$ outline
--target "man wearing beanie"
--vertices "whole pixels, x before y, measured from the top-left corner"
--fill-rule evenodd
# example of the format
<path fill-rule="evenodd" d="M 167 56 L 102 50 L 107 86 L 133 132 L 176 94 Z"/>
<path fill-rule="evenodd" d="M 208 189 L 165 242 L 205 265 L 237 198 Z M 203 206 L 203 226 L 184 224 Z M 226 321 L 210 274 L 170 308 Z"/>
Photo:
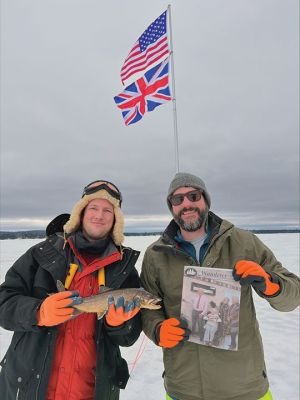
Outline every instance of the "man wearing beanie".
<path fill-rule="evenodd" d="M 75 205 L 70 215 L 63 214 L 54 219 L 47 227 L 47 239 L 31 248 L 17 260 L 7 273 L 4 283 L 0 287 L 0 326 L 14 332 L 11 344 L 3 361 L 0 376 L 0 386 L 1 400 L 23 399 L 28 400 L 118 400 L 120 388 L 125 388 L 129 375 L 126 361 L 121 357 L 119 346 L 131 346 L 137 339 L 141 333 L 140 305 L 138 299 L 124 304 L 124 297 L 116 299 L 109 297 L 107 313 L 100 320 L 95 313 L 83 313 L 77 316 L 73 305 L 82 303 L 82 298 L 98 294 L 102 285 L 115 289 L 137 287 L 141 286 L 135 264 L 140 253 L 130 248 L 122 248 L 124 219 L 121 209 L 122 196 L 116 185 L 104 180 L 98 180 L 85 187 L 81 198 Z M 63 281 L 66 291 L 57 292 L 56 282 Z"/>
<path fill-rule="evenodd" d="M 256 317 L 252 294 L 252 288 L 274 308 L 280 311 L 291 311 L 299 305 L 300 295 L 300 279 L 283 267 L 273 254 L 254 234 L 238 228 L 210 211 L 211 203 L 210 195 L 203 180 L 196 176 L 188 173 L 177 173 L 171 182 L 167 194 L 167 204 L 172 214 L 173 218 L 161 237 L 146 249 L 142 267 L 141 281 L 144 288 L 163 299 L 163 308 L 150 313 L 146 310 L 142 312 L 143 329 L 148 337 L 157 345 L 162 347 L 165 371 L 163 375 L 167 400 L 271 400 L 261 338 Z M 202 266 L 208 268 L 231 268 L 235 280 L 240 281 L 242 286 L 240 304 L 234 304 L 239 310 L 239 334 L 238 343 L 232 341 L 231 351 L 203 345 L 187 341 L 190 333 L 187 321 L 180 319 L 180 313 L 184 267 L 189 265 Z M 202 299 L 199 303 L 199 314 L 201 311 L 201 303 Z"/>

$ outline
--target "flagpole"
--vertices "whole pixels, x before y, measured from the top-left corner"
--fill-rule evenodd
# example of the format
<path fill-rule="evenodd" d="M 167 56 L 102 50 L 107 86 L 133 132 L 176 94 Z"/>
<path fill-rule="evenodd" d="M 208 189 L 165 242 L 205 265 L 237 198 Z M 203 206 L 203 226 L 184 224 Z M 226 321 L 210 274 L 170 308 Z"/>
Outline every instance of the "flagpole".
<path fill-rule="evenodd" d="M 171 6 L 169 3 L 168 8 L 169 19 L 170 41 L 170 51 L 171 59 L 172 81 L 172 88 L 173 94 L 172 98 L 173 106 L 173 115 L 174 135 L 175 157 L 175 162 L 176 172 L 179 172 L 179 161 L 178 142 L 178 138 L 177 117 L 176 101 L 175 88 L 175 81 L 174 64 L 174 60 L 173 43 L 172 36 L 171 15 Z"/>

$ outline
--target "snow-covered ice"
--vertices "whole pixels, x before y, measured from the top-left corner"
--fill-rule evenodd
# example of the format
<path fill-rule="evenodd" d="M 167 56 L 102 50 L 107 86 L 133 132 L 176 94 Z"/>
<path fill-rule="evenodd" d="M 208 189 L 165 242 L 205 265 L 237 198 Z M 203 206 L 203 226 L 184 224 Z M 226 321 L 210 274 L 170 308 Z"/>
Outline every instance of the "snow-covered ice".
<path fill-rule="evenodd" d="M 266 361 L 269 379 L 274 400 L 299 400 L 299 328 L 300 322 L 298 309 L 288 313 L 282 313 L 272 309 L 266 301 L 255 295 L 255 303 L 259 322 L 264 344 Z M 157 400 L 165 398 L 162 376 L 163 371 L 162 354 L 161 349 L 155 345 L 142 334 L 133 347 L 122 349 L 123 356 L 128 360 L 131 377 L 125 390 L 121 392 L 121 400 L 147 400 Z M 292 233 L 284 234 L 269 234 L 257 235 L 274 253 L 279 261 L 292 272 L 299 274 L 299 234 Z M 4 280 L 6 271 L 18 257 L 24 253 L 27 249 L 40 241 L 31 239 L 17 239 L 0 241 L 0 283 Z M 156 240 L 156 236 L 134 236 L 126 238 L 125 244 L 142 251 L 136 267 L 140 270 L 144 251 L 149 244 Z M 0 328 L 0 360 L 3 356 L 10 342 L 11 333 Z"/>

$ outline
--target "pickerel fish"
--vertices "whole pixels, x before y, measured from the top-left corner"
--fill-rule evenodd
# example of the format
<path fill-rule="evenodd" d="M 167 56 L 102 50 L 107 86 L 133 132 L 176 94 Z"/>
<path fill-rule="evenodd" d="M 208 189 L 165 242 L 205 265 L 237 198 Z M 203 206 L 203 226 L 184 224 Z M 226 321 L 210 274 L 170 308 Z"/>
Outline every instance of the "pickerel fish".
<path fill-rule="evenodd" d="M 114 289 L 102 287 L 99 294 L 83 298 L 79 298 L 83 301 L 79 304 L 74 304 L 70 305 L 77 311 L 73 315 L 78 315 L 84 312 L 87 313 L 97 313 L 99 320 L 105 315 L 108 307 L 108 297 L 113 296 L 115 300 L 120 296 L 124 297 L 125 304 L 128 302 L 137 298 L 140 300 L 140 307 L 152 310 L 161 308 L 161 304 L 158 304 L 162 299 L 148 292 L 142 288 L 134 288 Z M 61 281 L 57 281 L 57 287 L 58 291 L 65 291 L 65 287 Z"/>

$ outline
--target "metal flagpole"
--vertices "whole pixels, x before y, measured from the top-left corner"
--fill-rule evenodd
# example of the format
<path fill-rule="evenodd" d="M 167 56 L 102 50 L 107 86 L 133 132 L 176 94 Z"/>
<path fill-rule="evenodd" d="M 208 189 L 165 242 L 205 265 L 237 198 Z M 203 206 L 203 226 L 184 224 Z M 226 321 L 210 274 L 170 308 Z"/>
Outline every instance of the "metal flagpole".
<path fill-rule="evenodd" d="M 172 88 L 173 94 L 172 98 L 173 106 L 173 116 L 174 134 L 175 156 L 175 160 L 176 172 L 179 172 L 179 160 L 178 143 L 178 139 L 177 118 L 176 102 L 175 87 L 175 82 L 174 63 L 174 59 L 173 44 L 172 37 L 171 16 L 171 6 L 169 3 L 168 8 L 169 25 L 170 35 L 170 51 L 171 59 L 172 81 Z"/>

